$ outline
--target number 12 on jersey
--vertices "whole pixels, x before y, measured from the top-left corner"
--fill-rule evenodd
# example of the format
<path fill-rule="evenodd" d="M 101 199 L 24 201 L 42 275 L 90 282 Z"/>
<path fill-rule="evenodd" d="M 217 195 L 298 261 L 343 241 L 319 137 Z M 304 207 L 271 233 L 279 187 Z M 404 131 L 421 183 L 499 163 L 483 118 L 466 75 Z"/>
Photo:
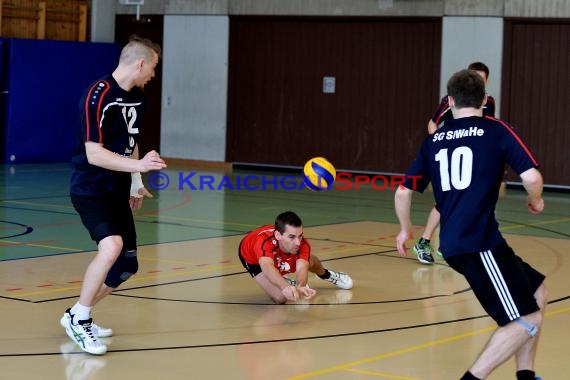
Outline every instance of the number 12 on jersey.
<path fill-rule="evenodd" d="M 453 150 L 451 157 L 451 168 L 450 168 L 447 148 L 441 149 L 438 152 L 435 156 L 435 160 L 439 163 L 439 169 L 441 180 L 441 187 L 443 191 L 450 191 L 452 185 L 455 190 L 462 190 L 467 188 L 470 184 L 472 179 L 473 159 L 473 152 L 469 147 L 461 146 Z"/>

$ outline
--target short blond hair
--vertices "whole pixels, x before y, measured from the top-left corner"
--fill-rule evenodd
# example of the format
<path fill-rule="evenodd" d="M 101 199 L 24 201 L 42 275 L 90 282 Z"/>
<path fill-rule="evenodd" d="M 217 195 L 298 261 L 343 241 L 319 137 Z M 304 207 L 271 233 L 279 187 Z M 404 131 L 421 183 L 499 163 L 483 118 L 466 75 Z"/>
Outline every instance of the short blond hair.
<path fill-rule="evenodd" d="M 132 63 L 140 58 L 144 58 L 146 60 L 151 60 L 154 52 L 155 52 L 160 60 L 161 54 L 161 47 L 156 43 L 148 39 L 140 37 L 136 35 L 132 35 L 130 38 L 128 43 L 122 49 L 120 57 L 119 62 L 123 63 L 128 64 Z"/>

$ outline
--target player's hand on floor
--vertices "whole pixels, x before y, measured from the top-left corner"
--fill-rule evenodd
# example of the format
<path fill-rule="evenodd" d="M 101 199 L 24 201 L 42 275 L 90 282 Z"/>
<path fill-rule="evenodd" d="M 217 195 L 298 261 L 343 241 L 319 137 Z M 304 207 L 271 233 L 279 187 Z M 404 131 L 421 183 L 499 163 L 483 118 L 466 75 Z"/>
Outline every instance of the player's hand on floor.
<path fill-rule="evenodd" d="M 292 285 L 289 285 L 282 289 L 282 292 L 283 294 L 288 300 L 293 301 L 297 301 L 299 298 L 299 292 L 298 292 L 296 287 Z"/>
<path fill-rule="evenodd" d="M 296 288 L 298 291 L 306 300 L 313 298 L 316 295 L 317 291 L 311 288 L 307 285 Z"/>

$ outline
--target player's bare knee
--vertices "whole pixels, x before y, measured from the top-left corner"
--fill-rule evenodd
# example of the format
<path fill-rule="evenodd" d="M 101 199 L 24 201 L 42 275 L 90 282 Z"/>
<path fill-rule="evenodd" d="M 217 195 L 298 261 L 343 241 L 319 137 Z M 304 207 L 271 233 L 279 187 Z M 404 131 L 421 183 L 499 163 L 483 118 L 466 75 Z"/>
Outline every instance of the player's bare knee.
<path fill-rule="evenodd" d="M 123 246 L 123 240 L 121 236 L 117 235 L 111 235 L 106 237 L 99 242 L 99 245 L 105 247 L 105 249 L 113 250 L 117 250 L 121 251 Z"/>
<path fill-rule="evenodd" d="M 111 268 L 117 259 L 118 255 L 116 255 L 112 252 L 106 251 L 100 251 L 98 254 L 99 263 L 100 263 L 107 268 Z"/>
<path fill-rule="evenodd" d="M 123 249 L 123 241 L 121 237 L 117 236 L 109 236 L 99 242 L 99 253 L 107 259 L 115 261 L 119 256 Z"/>
<path fill-rule="evenodd" d="M 548 290 L 544 284 L 541 284 L 534 294 L 534 296 L 538 305 L 541 309 L 545 308 L 547 303 L 549 294 L 548 295 Z"/>

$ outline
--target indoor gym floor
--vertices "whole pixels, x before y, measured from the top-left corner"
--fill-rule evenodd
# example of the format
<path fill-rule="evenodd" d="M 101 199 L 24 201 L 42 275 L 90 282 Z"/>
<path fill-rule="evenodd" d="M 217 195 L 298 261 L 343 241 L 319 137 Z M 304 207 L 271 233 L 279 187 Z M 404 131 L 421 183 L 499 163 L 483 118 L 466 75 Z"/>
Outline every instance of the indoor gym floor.
<path fill-rule="evenodd" d="M 357 190 L 317 193 L 304 190 L 193 190 L 176 188 L 179 176 L 197 172 L 192 182 L 197 187 L 199 176 L 215 176 L 215 188 L 224 174 L 210 169 L 172 166 L 165 172 L 171 180 L 169 187 L 155 194 L 135 216 L 139 238 L 139 273 L 97 306 L 94 316 L 97 323 L 114 328 L 115 336 L 106 340 L 110 352 L 100 357 L 84 354 L 68 339 L 58 322 L 64 310 L 78 299 L 83 273 L 95 249 L 68 198 L 69 164 L 4 166 L 0 176 L 1 201 L 0 233 L 0 379 L 71 379 L 75 380 L 116 379 L 377 379 L 456 380 L 470 365 L 494 329 L 496 324 L 486 316 L 461 276 L 449 269 L 440 257 L 433 267 L 419 264 L 411 251 L 406 259 L 395 254 L 395 237 L 398 227 L 393 208 L 393 191 L 374 191 L 369 185 Z M 549 302 L 537 356 L 537 372 L 546 380 L 564 380 L 569 370 L 570 341 L 570 195 L 547 192 L 545 212 L 535 217 L 526 211 L 524 192 L 510 189 L 500 201 L 496 213 L 508 242 L 523 258 L 547 275 Z M 260 225 L 272 223 L 277 214 L 288 209 L 298 212 L 314 251 L 327 267 L 349 273 L 356 283 L 352 290 L 341 290 L 312 276 L 309 284 L 319 292 L 310 302 L 273 306 L 242 267 L 235 252 L 244 233 Z M 419 236 L 433 202 L 431 193 L 415 194 L 413 214 Z M 508 362 L 493 373 L 488 379 L 514 379 L 514 361 Z M 235 185 L 238 175 L 282 176 L 286 174 L 240 170 L 227 174 Z"/>

